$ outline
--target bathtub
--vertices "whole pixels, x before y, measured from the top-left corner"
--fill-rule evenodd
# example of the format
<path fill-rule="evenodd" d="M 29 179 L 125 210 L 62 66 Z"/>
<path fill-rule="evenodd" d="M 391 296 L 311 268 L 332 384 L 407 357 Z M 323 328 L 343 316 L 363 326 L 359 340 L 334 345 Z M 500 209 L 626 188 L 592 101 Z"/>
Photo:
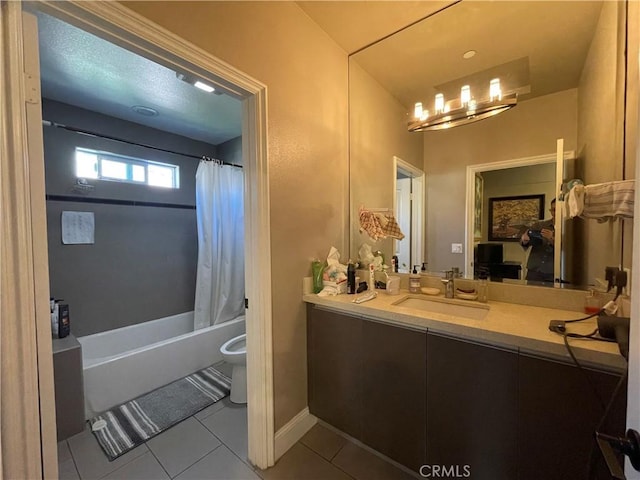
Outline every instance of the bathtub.
<path fill-rule="evenodd" d="M 105 410 L 169 383 L 193 372 L 223 360 L 219 347 L 226 341 L 245 332 L 245 315 L 225 323 L 193 331 L 193 311 L 78 338 L 82 348 L 85 407 L 85 417 L 88 419 Z"/>

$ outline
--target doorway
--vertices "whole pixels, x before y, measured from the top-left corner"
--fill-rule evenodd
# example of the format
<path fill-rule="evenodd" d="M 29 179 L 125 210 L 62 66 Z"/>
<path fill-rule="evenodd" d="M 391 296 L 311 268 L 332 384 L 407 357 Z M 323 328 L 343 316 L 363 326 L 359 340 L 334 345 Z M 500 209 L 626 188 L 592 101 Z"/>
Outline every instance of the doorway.
<path fill-rule="evenodd" d="M 251 400 L 248 413 L 249 433 L 248 455 L 251 462 L 262 468 L 272 465 L 274 460 L 273 431 L 272 359 L 267 353 L 271 344 L 271 274 L 269 257 L 258 253 L 270 250 L 269 242 L 268 181 L 266 174 L 266 87 L 253 79 L 181 39 L 142 20 L 130 16 L 127 9 L 117 4 L 47 2 L 37 5 L 29 4 L 30 9 L 36 8 L 159 63 L 193 73 L 242 100 L 242 149 L 245 162 L 245 216 L 246 230 L 245 263 L 257 267 L 245 272 L 246 298 L 251 308 L 247 310 L 248 389 Z M 55 427 L 52 423 L 52 416 L 43 410 L 51 407 L 51 368 L 50 325 L 47 308 L 39 308 L 40 298 L 26 297 L 20 299 L 28 309 L 36 312 L 34 328 L 40 341 L 35 344 L 32 337 L 20 337 L 21 346 L 38 360 L 24 367 L 24 381 L 37 386 L 42 412 L 26 407 L 17 420 L 27 425 L 39 424 L 41 452 L 24 452 L 26 462 L 41 463 L 45 472 L 52 472 L 55 462 Z M 35 256 L 47 263 L 46 243 L 34 239 L 35 234 L 41 234 L 44 228 L 44 193 L 40 104 L 41 99 L 37 90 L 35 96 L 31 90 L 14 101 L 29 102 L 38 108 L 20 109 L 22 117 L 14 117 L 30 140 L 23 156 L 28 175 L 11 185 L 11 191 L 30 192 L 31 201 L 18 213 L 31 221 L 31 231 L 21 239 L 28 249 L 18 252 L 17 260 L 30 264 Z M 3 25 L 3 36 L 20 44 L 10 46 L 15 52 L 24 52 L 24 58 L 11 57 L 11 71 L 27 71 L 32 79 L 35 71 L 23 67 L 31 60 L 37 43 L 37 30 L 21 20 L 22 3 L 13 2 L 6 6 L 8 22 Z M 47 269 L 36 269 L 31 287 L 37 291 L 48 290 Z M 17 139 L 5 138 L 2 145 L 14 150 L 21 148 Z M 3 82 L 3 93 L 14 85 L 19 79 L 11 77 L 7 83 Z"/>
<path fill-rule="evenodd" d="M 397 270 L 401 273 L 410 273 L 414 265 L 420 270 L 426 256 L 424 252 L 425 206 L 425 177 L 424 172 L 398 157 L 394 156 L 395 183 L 394 192 L 394 211 L 401 230 L 405 236 L 403 240 L 394 240 L 393 254 L 397 257 Z"/>

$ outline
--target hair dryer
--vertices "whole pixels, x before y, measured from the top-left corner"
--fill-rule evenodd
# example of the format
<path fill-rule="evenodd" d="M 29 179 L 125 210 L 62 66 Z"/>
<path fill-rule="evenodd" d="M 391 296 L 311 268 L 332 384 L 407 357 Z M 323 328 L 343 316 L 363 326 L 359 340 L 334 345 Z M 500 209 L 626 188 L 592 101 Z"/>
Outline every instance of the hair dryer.
<path fill-rule="evenodd" d="M 621 355 L 628 360 L 629 346 L 630 318 L 613 316 L 604 313 L 599 315 L 597 323 L 600 336 L 617 341 Z"/>

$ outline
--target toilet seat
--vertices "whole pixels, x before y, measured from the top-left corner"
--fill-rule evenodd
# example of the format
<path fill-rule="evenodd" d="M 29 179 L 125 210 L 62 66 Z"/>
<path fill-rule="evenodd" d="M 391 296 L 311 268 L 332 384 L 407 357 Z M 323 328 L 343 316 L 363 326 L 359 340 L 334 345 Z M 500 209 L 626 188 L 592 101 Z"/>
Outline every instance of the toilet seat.
<path fill-rule="evenodd" d="M 220 350 L 223 355 L 239 355 L 246 354 L 246 334 L 242 334 L 227 341 L 221 346 Z"/>

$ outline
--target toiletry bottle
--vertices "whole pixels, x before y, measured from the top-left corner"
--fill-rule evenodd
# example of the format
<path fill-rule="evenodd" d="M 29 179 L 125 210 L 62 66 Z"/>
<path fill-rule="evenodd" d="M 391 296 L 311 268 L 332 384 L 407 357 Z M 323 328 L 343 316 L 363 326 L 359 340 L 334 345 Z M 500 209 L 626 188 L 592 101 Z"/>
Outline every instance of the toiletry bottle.
<path fill-rule="evenodd" d="M 477 288 L 477 299 L 479 302 L 486 303 L 488 300 L 488 286 L 486 274 L 480 273 Z"/>
<path fill-rule="evenodd" d="M 324 271 L 323 265 L 319 259 L 314 259 L 312 262 L 312 267 L 313 289 L 313 293 L 319 293 L 323 288 L 323 269 Z"/>
<path fill-rule="evenodd" d="M 69 308 L 69 304 L 59 304 L 58 323 L 58 338 L 63 338 L 69 335 L 70 331 Z"/>
<path fill-rule="evenodd" d="M 416 265 L 415 264 L 412 272 L 409 276 L 409 291 L 412 293 L 420 293 L 420 275 L 417 270 L 418 266 Z"/>
<path fill-rule="evenodd" d="M 372 292 L 375 291 L 375 273 L 374 268 L 375 268 L 373 263 L 369 263 L 369 273 L 368 290 Z"/>
<path fill-rule="evenodd" d="M 356 274 L 355 265 L 349 259 L 347 270 L 347 294 L 356 294 L 356 277 L 355 272 Z"/>
<path fill-rule="evenodd" d="M 52 296 L 50 299 L 51 323 L 52 338 L 58 338 L 58 305 L 56 300 Z"/>
<path fill-rule="evenodd" d="M 585 299 L 584 312 L 588 314 L 594 314 L 599 312 L 601 308 L 601 303 L 600 298 L 594 290 L 590 289 Z"/>
<path fill-rule="evenodd" d="M 392 258 L 393 273 L 398 273 L 399 271 L 399 267 L 398 262 L 399 260 L 397 255 L 394 255 Z"/>
<path fill-rule="evenodd" d="M 59 306 L 58 302 L 61 300 L 54 300 L 52 297 L 51 301 L 53 305 L 51 312 L 51 336 L 54 338 L 58 338 L 58 328 L 60 324 L 59 321 Z"/>

